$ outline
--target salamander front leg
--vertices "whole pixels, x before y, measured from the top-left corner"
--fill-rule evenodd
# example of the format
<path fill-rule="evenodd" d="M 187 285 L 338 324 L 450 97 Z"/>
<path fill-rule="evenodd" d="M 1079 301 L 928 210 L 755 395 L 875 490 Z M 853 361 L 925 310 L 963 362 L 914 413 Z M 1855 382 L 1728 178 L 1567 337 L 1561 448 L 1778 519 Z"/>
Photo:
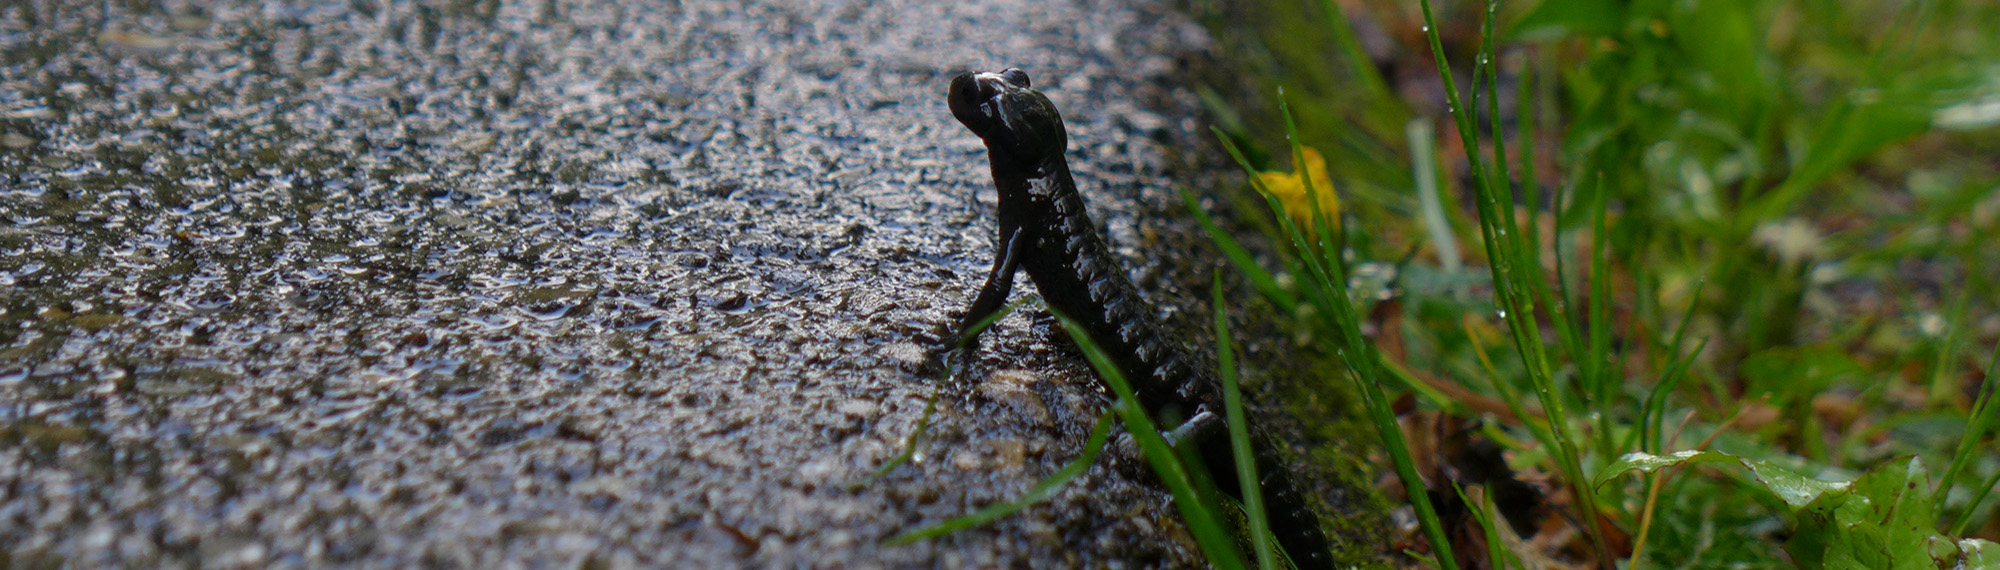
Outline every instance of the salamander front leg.
<path fill-rule="evenodd" d="M 965 314 L 960 318 L 947 337 L 940 339 L 939 345 L 932 350 L 927 367 L 937 371 L 944 370 L 944 357 L 951 352 L 962 349 L 967 354 L 976 352 L 980 330 L 975 330 L 985 320 L 996 313 L 1005 303 L 1011 291 L 1021 258 L 1027 246 L 1027 233 L 1003 226 L 1001 247 L 986 281 Z M 961 358 L 970 358 L 961 354 Z"/>
<path fill-rule="evenodd" d="M 1017 231 L 1005 231 L 1002 246 L 988 277 L 966 314 L 962 316 L 956 328 L 956 335 L 946 342 L 966 348 L 977 347 L 977 338 L 983 330 L 974 330 L 984 320 L 991 316 L 1003 306 L 1010 293 L 1021 256 L 1025 247 L 1026 233 Z"/>

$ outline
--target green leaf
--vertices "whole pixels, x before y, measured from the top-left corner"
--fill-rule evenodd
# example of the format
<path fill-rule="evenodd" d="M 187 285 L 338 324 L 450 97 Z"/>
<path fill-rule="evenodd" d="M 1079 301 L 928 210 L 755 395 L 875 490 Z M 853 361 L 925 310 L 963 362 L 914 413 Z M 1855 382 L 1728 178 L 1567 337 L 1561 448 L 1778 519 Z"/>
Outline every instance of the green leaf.
<path fill-rule="evenodd" d="M 1843 489 L 1828 492 L 1798 511 L 1796 531 L 1784 547 L 1800 568 L 1842 570 L 1880 569 L 1917 570 L 1993 567 L 1996 563 L 1983 540 L 1954 541 L 1936 531 L 1936 514 L 1930 498 L 1928 473 L 1919 459 L 1912 458 L 1905 461 L 1891 462 L 1861 477 Z"/>
<path fill-rule="evenodd" d="M 1828 493 L 1799 511 L 1798 528 L 1785 548 L 1803 568 L 1878 568 L 1917 569 L 1933 567 L 1928 540 L 1938 535 L 1931 528 L 1936 522 L 1927 500 L 1919 498 L 1928 488 L 1928 474 L 1916 459 L 1899 464 L 1892 464 L 1865 475 L 1850 485 L 1846 491 Z"/>
<path fill-rule="evenodd" d="M 1604 469 L 1595 485 L 1599 486 L 1628 472 L 1650 473 L 1671 466 L 1722 463 L 1736 463 L 1750 470 L 1765 488 L 1793 508 L 1802 508 L 1828 492 L 1843 489 L 1846 483 L 1823 481 L 1800 475 L 1774 463 L 1749 459 L 1718 451 L 1695 451 L 1689 450 L 1663 455 L 1640 453 L 1628 453 Z"/>
<path fill-rule="evenodd" d="M 2000 544 L 1980 539 L 1968 539 L 1959 541 L 1956 546 L 1959 552 L 1959 560 L 1964 564 L 1961 568 L 1965 570 L 2000 570 Z"/>
<path fill-rule="evenodd" d="M 1943 570 L 1976 569 L 2000 570 L 2000 545 L 1977 539 L 1955 541 L 1937 531 L 1937 517 L 1929 492 L 1928 472 L 1917 458 L 1889 463 L 1850 482 L 1824 481 L 1801 476 L 1773 463 L 1714 451 L 1684 451 L 1666 455 L 1629 453 L 1607 467 L 1598 481 L 1599 486 L 1628 472 L 1654 472 L 1668 467 L 1731 463 L 1746 466 L 1764 487 L 1794 509 L 1796 528 L 1784 547 L 1796 566 L 1804 570 Z"/>

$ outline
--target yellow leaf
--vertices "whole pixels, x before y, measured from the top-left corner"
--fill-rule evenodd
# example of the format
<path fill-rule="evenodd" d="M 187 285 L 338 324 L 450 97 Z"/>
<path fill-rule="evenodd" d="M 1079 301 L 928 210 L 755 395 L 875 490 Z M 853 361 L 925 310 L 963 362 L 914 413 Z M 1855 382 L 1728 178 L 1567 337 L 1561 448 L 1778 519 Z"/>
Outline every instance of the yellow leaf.
<path fill-rule="evenodd" d="M 1299 172 L 1266 171 L 1258 173 L 1266 190 L 1280 201 L 1287 213 L 1303 231 L 1311 233 L 1313 212 L 1309 203 L 1305 179 Z M 1309 176 L 1321 210 L 1331 224 L 1338 224 L 1340 208 L 1339 199 L 1327 173 L 1325 158 L 1313 147 L 1302 147 L 1304 162 L 1303 172 Z"/>

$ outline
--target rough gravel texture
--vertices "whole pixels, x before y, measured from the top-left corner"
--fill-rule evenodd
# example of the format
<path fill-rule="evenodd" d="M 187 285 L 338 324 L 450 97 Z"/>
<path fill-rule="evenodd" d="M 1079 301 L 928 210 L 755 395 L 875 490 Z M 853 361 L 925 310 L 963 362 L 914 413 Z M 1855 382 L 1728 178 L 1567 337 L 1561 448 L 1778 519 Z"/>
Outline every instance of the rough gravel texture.
<path fill-rule="evenodd" d="M 1187 226 L 1142 218 L 1178 205 L 1172 182 L 1191 170 L 1174 154 L 1199 145 L 1194 98 L 1177 84 L 1205 35 L 1165 8 L 1132 2 L 674 2 L 636 7 L 607 2 L 81 2 L 38 0 L 0 9 L 0 566 L 402 567 L 1185 566 L 1199 562 L 1164 491 L 1114 457 L 1026 515 L 912 546 L 879 547 L 885 537 L 1016 496 L 1075 455 L 1105 402 L 1078 358 L 1036 313 L 1011 316 L 991 334 L 978 377 L 950 383 L 918 374 L 924 339 L 970 300 L 988 265 L 994 229 L 984 150 L 943 108 L 946 80 L 962 70 L 1023 66 L 1067 115 L 1075 168 L 1107 233 L 1174 319 L 1209 266 Z M 940 410 L 916 462 L 854 488 L 899 451 L 934 394 Z"/>

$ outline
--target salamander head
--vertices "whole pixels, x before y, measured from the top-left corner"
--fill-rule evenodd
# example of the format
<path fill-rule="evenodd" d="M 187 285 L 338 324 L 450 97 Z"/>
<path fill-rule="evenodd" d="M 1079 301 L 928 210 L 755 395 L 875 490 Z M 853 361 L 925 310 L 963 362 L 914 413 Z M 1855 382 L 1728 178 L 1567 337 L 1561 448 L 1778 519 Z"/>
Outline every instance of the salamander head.
<path fill-rule="evenodd" d="M 997 164 L 1003 159 L 1030 166 L 1052 158 L 1060 158 L 1066 147 L 1066 136 L 1062 120 L 1054 105 L 1038 91 L 1030 88 L 1030 81 L 1026 73 L 1015 67 L 999 72 L 970 72 L 957 76 L 952 82 L 948 99 L 950 108 L 956 119 L 984 140 Z"/>

